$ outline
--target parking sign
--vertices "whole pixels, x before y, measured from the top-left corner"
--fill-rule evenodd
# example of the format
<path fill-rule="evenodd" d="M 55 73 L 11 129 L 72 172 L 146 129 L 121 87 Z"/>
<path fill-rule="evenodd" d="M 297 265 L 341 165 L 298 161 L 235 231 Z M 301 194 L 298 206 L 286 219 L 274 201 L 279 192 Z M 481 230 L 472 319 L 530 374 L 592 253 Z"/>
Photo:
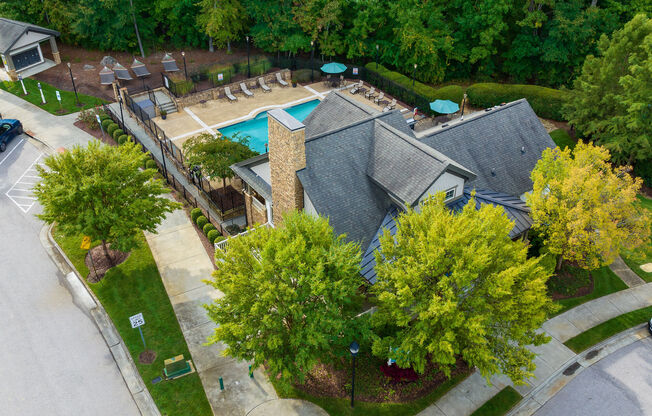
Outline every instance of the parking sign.
<path fill-rule="evenodd" d="M 132 328 L 136 328 L 141 326 L 145 324 L 144 318 L 142 313 L 139 313 L 139 314 L 129 317 Z"/>

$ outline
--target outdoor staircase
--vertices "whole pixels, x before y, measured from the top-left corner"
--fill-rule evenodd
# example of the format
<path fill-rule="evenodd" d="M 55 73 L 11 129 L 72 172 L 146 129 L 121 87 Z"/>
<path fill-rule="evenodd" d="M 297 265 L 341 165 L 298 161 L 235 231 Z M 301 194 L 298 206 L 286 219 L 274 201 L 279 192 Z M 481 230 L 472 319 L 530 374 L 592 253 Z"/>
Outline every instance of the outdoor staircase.
<path fill-rule="evenodd" d="M 177 108 L 173 101 L 168 101 L 164 103 L 159 103 L 159 106 L 161 110 L 165 110 L 167 114 L 171 114 L 172 113 L 177 112 Z"/>

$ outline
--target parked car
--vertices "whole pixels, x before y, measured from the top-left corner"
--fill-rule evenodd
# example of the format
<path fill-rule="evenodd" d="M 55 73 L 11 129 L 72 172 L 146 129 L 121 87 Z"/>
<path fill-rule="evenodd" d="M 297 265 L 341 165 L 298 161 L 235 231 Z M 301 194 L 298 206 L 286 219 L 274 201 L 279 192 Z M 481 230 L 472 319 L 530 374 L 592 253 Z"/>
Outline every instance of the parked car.
<path fill-rule="evenodd" d="M 652 336 L 652 320 L 651 318 L 648 322 L 648 330 Z"/>
<path fill-rule="evenodd" d="M 23 133 L 23 127 L 19 120 L 13 119 L 0 119 L 0 152 L 5 152 L 7 145 L 14 137 Z"/>

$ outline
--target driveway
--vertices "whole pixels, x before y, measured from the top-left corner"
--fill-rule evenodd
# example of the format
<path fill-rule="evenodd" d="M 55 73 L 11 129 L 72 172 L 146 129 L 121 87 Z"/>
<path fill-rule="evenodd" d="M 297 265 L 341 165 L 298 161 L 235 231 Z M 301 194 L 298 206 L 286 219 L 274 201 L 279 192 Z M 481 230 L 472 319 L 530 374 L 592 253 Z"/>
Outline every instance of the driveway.
<path fill-rule="evenodd" d="M 616 415 L 640 416 L 652 414 L 652 364 L 650 360 L 652 353 L 652 339 L 647 337 L 620 349 L 583 371 L 577 376 L 535 413 L 536 416 L 572 415 L 577 416 L 609 416 Z"/>
<path fill-rule="evenodd" d="M 0 268 L 0 357 L 2 364 L 2 387 L 0 391 L 1 414 L 10 415 L 139 415 L 138 410 L 120 374 L 106 343 L 89 317 L 73 303 L 71 296 L 61 282 L 63 277 L 42 246 L 39 237 L 44 223 L 34 216 L 42 210 L 31 194 L 31 188 L 38 179 L 34 166 L 43 160 L 42 150 L 34 145 L 25 134 L 11 142 L 5 152 L 0 154 L 0 251 L 2 258 Z"/>

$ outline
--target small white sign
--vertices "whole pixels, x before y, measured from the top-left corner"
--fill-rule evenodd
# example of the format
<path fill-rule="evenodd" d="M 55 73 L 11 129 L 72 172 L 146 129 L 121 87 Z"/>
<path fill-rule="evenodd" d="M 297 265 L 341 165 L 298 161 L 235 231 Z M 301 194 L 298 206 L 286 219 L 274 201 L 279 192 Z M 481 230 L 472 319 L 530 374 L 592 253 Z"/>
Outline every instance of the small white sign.
<path fill-rule="evenodd" d="M 40 91 L 42 88 L 40 83 L 41 82 L 37 83 L 37 86 Z"/>
<path fill-rule="evenodd" d="M 59 102 L 61 102 L 61 98 L 60 93 L 57 89 L 55 92 L 56 93 L 56 97 Z"/>
<path fill-rule="evenodd" d="M 223 81 L 223 73 L 218 73 L 218 81 Z"/>
<path fill-rule="evenodd" d="M 101 125 L 101 120 L 99 115 L 97 113 L 95 116 L 98 123 L 99 124 Z"/>
<path fill-rule="evenodd" d="M 169 88 L 169 85 L 168 78 L 164 76 L 165 77 L 163 77 L 166 88 L 170 89 Z"/>
<path fill-rule="evenodd" d="M 139 314 L 129 317 L 132 328 L 136 328 L 141 326 L 145 324 L 144 318 L 142 313 L 139 313 Z"/>
<path fill-rule="evenodd" d="M 355 66 L 352 70 L 353 75 L 358 75 L 358 68 L 356 67 Z"/>

